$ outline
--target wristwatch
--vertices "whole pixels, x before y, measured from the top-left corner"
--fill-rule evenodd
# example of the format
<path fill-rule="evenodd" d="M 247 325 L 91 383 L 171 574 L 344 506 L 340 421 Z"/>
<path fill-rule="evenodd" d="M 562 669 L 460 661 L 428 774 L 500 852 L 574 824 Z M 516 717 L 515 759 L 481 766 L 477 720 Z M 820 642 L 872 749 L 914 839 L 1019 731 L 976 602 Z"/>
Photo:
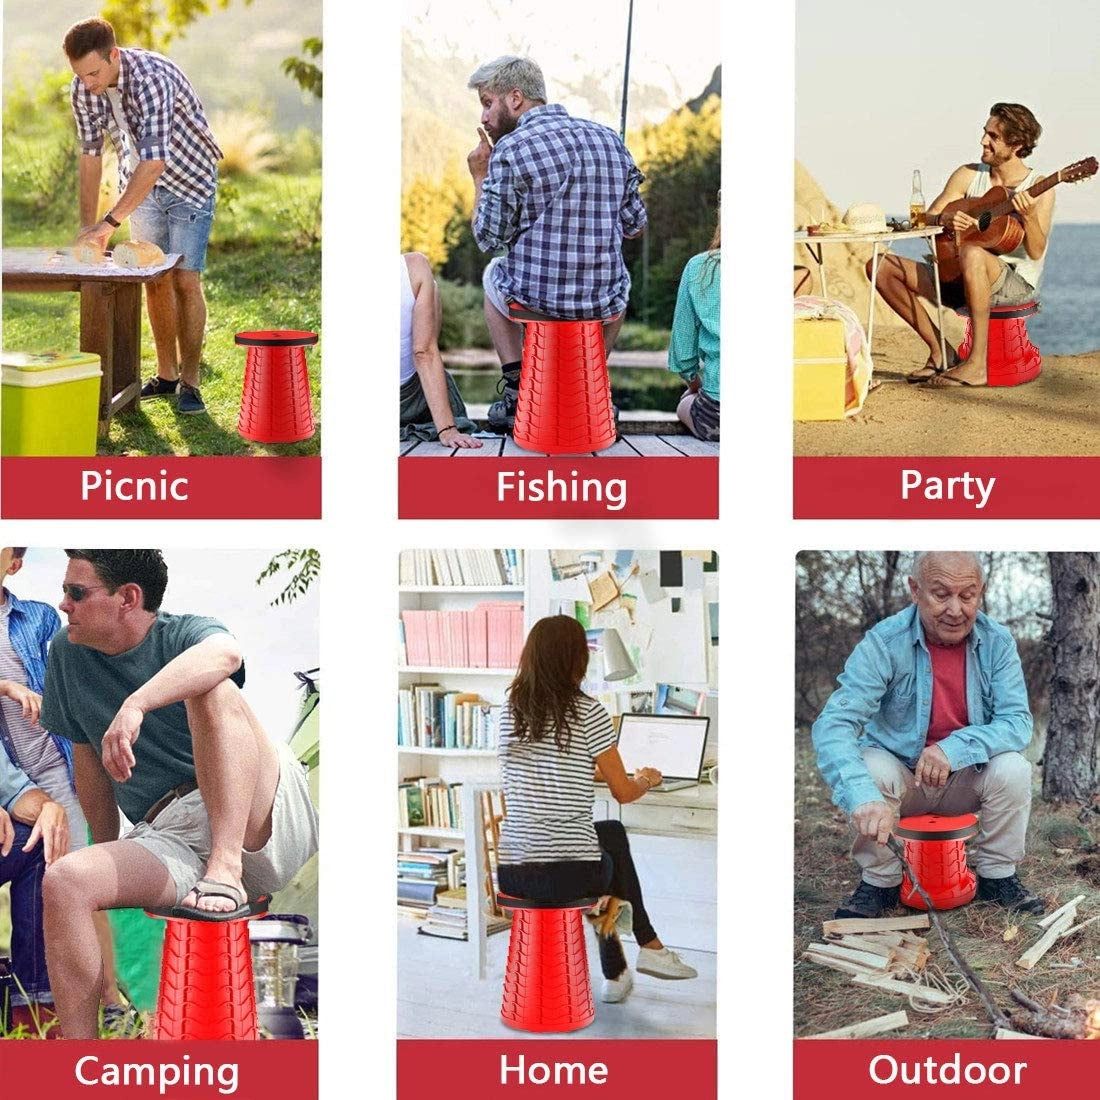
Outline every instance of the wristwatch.
<path fill-rule="evenodd" d="M 113 217 L 112 211 L 109 211 L 104 214 L 103 219 L 105 222 L 114 228 L 120 228 L 121 223 Z"/>

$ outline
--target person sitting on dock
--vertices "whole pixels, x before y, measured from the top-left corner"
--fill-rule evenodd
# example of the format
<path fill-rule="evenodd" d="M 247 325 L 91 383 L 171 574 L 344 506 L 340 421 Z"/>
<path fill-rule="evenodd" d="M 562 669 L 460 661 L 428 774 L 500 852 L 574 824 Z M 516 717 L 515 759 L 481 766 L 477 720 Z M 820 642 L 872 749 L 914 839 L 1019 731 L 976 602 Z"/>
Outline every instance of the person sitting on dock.
<path fill-rule="evenodd" d="M 476 431 L 476 424 L 468 418 L 466 407 L 451 375 L 444 367 L 438 343 L 442 322 L 442 303 L 429 260 L 421 253 L 409 252 L 401 257 L 401 322 L 400 411 L 401 439 L 439 440 L 443 444 L 460 448 L 482 448 L 482 441 L 467 433 Z"/>
<path fill-rule="evenodd" d="M 549 104 L 541 68 L 529 59 L 505 55 L 479 67 L 467 85 L 477 91 L 482 108 L 479 144 L 467 157 L 475 188 L 473 231 L 477 246 L 485 253 L 506 249 L 508 254 L 492 259 L 483 275 L 485 318 L 502 367 L 501 398 L 489 408 L 489 425 L 496 431 L 512 431 L 518 400 L 524 325 L 510 318 L 509 301 L 556 319 L 600 319 L 607 352 L 615 345 L 629 297 L 630 277 L 622 257 L 622 241 L 642 235 L 648 219 L 638 188 L 644 178 L 620 138 L 609 128 L 570 116 L 560 104 Z"/>
<path fill-rule="evenodd" d="M 856 891 L 836 912 L 836 918 L 875 918 L 898 905 L 903 866 L 886 843 L 900 815 L 979 813 L 980 830 L 968 854 L 977 875 L 977 898 L 1017 911 L 1042 914 L 1045 903 L 1027 891 L 1016 874 L 1023 855 L 1031 801 L 1031 765 L 1021 753 L 1032 737 L 1032 719 L 1019 655 L 1012 634 L 981 611 L 985 575 L 977 555 L 969 552 L 928 552 L 917 555 L 909 581 L 913 605 L 875 625 L 855 647 L 812 731 L 818 765 L 838 807 L 847 815 L 855 835 L 852 854 L 863 874 Z"/>

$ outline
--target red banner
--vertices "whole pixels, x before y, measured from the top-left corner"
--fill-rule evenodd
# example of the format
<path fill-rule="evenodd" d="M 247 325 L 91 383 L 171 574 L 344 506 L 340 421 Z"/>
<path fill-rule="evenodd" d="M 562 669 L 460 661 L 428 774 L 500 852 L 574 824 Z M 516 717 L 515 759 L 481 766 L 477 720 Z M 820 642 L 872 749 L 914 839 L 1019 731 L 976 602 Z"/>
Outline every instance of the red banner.
<path fill-rule="evenodd" d="M 399 458 L 399 519 L 501 518 L 550 519 L 645 519 L 718 518 L 718 459 L 705 457 L 606 459 L 565 456 L 560 458 L 500 459 L 496 460 Z"/>
<path fill-rule="evenodd" d="M 1100 518 L 1100 457 L 936 457 L 802 457 L 794 459 L 794 519 L 930 518 L 1011 519 L 1064 518 Z"/>
<path fill-rule="evenodd" d="M 930 1092 L 955 1097 L 1013 1097 L 1071 1096 L 1091 1089 L 1100 1060 L 1100 1044 L 1086 1041 L 948 1040 L 840 1040 L 795 1040 L 794 1045 L 794 1100 L 880 1100 L 885 1096 L 897 1096 L 903 1085 L 915 1085 L 910 1094 L 916 1097 Z"/>
<path fill-rule="evenodd" d="M 0 461 L 0 514 L 7 519 L 98 519 L 315 519 L 321 516 L 321 461 L 319 457 L 164 457 L 140 458 L 98 456 L 94 458 L 6 458 Z"/>
<path fill-rule="evenodd" d="M 38 1097 L 53 1100 L 149 1100 L 185 1096 L 192 1100 L 269 1100 L 273 1097 L 292 1097 L 296 1100 L 318 1100 L 318 1044 L 313 1041 L 204 1042 L 167 1042 L 136 1040 L 73 1042 L 0 1041 L 0 1080 L 4 1097 Z"/>
<path fill-rule="evenodd" d="M 717 1043 L 713 1040 L 650 1040 L 566 1039 L 515 1041 L 449 1039 L 445 1040 L 399 1040 L 397 1044 L 397 1100 L 422 1100 L 434 1096 L 446 1096 L 447 1100 L 490 1100 L 494 1097 L 553 1094 L 568 1086 L 570 1095 L 595 1095 L 610 1100 L 642 1100 L 653 1097 L 691 1096 L 692 1100 L 712 1100 L 717 1094 Z M 546 1086 L 542 1091 L 525 1086 Z"/>

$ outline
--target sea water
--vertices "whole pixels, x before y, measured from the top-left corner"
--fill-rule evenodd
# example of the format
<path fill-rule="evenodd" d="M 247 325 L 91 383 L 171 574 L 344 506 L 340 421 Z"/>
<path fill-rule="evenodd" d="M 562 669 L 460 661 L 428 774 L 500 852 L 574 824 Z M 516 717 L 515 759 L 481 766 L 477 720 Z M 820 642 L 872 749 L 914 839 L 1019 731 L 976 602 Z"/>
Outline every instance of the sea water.
<path fill-rule="evenodd" d="M 1056 221 L 1051 233 L 1040 289 L 1041 311 L 1027 321 L 1029 336 L 1045 355 L 1053 356 L 1082 354 L 1100 350 L 1100 224 L 1060 224 Z M 928 252 L 923 241 L 897 241 L 894 251 L 921 260 Z"/>

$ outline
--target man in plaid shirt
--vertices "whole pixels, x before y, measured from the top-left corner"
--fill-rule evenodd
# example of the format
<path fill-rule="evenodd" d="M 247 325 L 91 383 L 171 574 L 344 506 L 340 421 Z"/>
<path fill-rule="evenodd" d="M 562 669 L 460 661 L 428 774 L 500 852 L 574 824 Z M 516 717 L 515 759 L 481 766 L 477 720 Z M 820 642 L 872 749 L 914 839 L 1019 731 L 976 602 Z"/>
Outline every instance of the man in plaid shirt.
<path fill-rule="evenodd" d="M 523 344 L 523 326 L 509 318 L 509 300 L 557 318 L 604 320 L 604 346 L 610 351 L 620 330 L 630 291 L 630 278 L 622 256 L 622 239 L 640 236 L 646 225 L 646 212 L 638 190 L 643 178 L 619 137 L 605 126 L 571 117 L 560 104 L 548 104 L 542 70 L 530 59 L 505 55 L 478 68 L 467 85 L 477 91 L 482 107 L 479 145 L 469 154 L 468 163 L 475 186 L 473 233 L 482 252 L 508 251 L 490 262 L 483 277 L 486 320 L 502 366 L 502 399 L 491 406 L 488 420 L 496 430 L 511 430 L 514 424 Z"/>
<path fill-rule="evenodd" d="M 118 48 L 111 23 L 98 17 L 72 25 L 62 44 L 74 74 L 71 88 L 71 103 L 82 151 L 79 168 L 81 241 L 92 241 L 102 249 L 123 220 L 130 217 L 131 239 L 153 242 L 166 253 L 182 253 L 181 264 L 158 281 L 146 283 L 147 304 L 157 352 L 157 375 L 142 386 L 142 399 L 178 395 L 180 413 L 200 413 L 206 411 L 198 387 L 206 308 L 201 281 L 213 216 L 217 183 L 217 161 L 223 156 L 207 124 L 202 104 L 186 76 L 172 61 L 148 50 Z M 118 157 L 120 197 L 100 220 L 98 210 L 104 135 L 109 135 Z"/>

